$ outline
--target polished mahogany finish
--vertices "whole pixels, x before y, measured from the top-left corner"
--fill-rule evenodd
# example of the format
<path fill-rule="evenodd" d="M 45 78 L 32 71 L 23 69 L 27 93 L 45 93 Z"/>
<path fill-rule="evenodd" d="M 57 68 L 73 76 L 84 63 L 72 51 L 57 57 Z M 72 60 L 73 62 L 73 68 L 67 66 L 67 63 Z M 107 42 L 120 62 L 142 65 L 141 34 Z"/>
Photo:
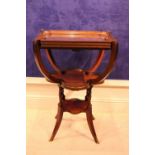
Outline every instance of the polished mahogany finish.
<path fill-rule="evenodd" d="M 49 82 L 57 83 L 59 87 L 59 98 L 58 111 L 56 117 L 56 123 L 52 135 L 50 139 L 52 142 L 58 130 L 62 120 L 63 112 L 69 112 L 73 114 L 77 114 L 83 112 L 87 113 L 86 114 L 88 124 L 93 137 L 96 143 L 98 143 L 98 140 L 95 131 L 93 123 L 94 118 L 92 114 L 91 96 L 91 92 L 93 85 L 97 84 L 102 83 L 111 72 L 115 62 L 117 56 L 118 50 L 118 45 L 117 41 L 109 32 L 89 31 L 74 31 L 60 30 L 62 31 L 54 30 L 42 30 L 40 34 L 34 39 L 33 44 L 34 53 L 35 61 L 40 71 Z M 62 70 L 58 66 L 52 54 L 52 50 L 57 48 L 62 49 L 68 48 L 66 49 L 100 49 L 98 56 L 94 64 L 89 69 L 85 70 L 78 68 L 67 70 Z M 79 90 L 86 89 L 87 91 L 86 95 L 84 100 L 76 99 L 65 99 L 64 88 L 72 90 Z M 111 49 L 109 62 L 103 72 L 99 74 L 95 73 L 104 58 L 104 50 Z M 44 65 L 42 59 L 40 51 L 41 49 L 45 49 L 46 55 L 51 66 L 55 71 L 54 73 L 50 73 Z M 76 53 L 79 50 L 75 50 Z"/>

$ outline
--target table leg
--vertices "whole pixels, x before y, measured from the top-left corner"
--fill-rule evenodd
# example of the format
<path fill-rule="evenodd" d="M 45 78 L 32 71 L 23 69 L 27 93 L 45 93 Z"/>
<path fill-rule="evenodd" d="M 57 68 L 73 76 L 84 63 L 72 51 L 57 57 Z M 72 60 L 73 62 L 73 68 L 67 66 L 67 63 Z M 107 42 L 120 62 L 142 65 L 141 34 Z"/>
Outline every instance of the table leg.
<path fill-rule="evenodd" d="M 96 143 L 99 143 L 98 139 L 96 135 L 96 133 L 94 127 L 92 115 L 92 110 L 91 103 L 86 112 L 86 114 L 87 120 L 90 131 Z"/>
<path fill-rule="evenodd" d="M 58 112 L 56 116 L 57 116 L 56 121 L 56 122 L 52 135 L 50 139 L 50 141 L 54 141 L 53 140 L 60 126 L 62 120 L 63 114 L 63 110 L 60 104 L 58 106 Z"/>

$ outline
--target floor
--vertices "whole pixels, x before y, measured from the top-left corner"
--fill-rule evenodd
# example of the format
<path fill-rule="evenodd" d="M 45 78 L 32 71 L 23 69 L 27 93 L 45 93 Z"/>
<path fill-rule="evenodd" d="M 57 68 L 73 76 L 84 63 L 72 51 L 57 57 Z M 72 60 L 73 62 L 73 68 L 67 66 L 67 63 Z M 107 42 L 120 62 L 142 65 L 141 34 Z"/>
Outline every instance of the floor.
<path fill-rule="evenodd" d="M 96 131 L 100 144 L 96 144 L 93 139 L 88 127 L 86 119 L 84 113 L 76 115 L 72 115 L 68 113 L 65 113 L 63 118 L 62 123 L 56 136 L 53 142 L 49 142 L 50 137 L 55 123 L 55 117 L 57 110 L 57 105 L 58 99 L 56 98 L 51 100 L 51 98 L 35 98 L 27 97 L 27 136 L 26 134 L 27 141 L 27 145 L 26 147 L 27 151 L 27 155 L 88 155 L 128 155 L 128 103 L 108 102 L 103 104 L 100 100 L 92 102 L 93 107 L 93 111 L 95 118 L 94 123 Z"/>

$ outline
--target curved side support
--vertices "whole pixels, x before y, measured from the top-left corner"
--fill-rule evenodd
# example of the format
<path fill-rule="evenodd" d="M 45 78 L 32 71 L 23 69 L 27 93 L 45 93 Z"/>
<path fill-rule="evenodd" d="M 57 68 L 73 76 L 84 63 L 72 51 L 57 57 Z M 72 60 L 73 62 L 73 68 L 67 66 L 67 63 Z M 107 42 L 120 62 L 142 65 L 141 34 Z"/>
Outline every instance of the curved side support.
<path fill-rule="evenodd" d="M 44 76 L 46 79 L 52 82 L 56 82 L 56 83 L 60 82 L 60 80 L 55 78 L 52 76 L 51 75 L 47 70 L 43 64 L 42 61 L 40 51 L 40 47 L 39 49 L 40 45 L 40 41 L 36 40 L 34 40 L 33 43 L 33 49 L 35 61 L 37 66 L 40 71 Z"/>
<path fill-rule="evenodd" d="M 97 58 L 96 61 L 93 66 L 89 69 L 88 70 L 88 71 L 86 72 L 91 73 L 95 72 L 101 63 L 104 57 L 104 49 L 102 49 L 99 53 Z"/>
<path fill-rule="evenodd" d="M 49 61 L 50 64 L 56 72 L 61 74 L 61 71 L 57 65 L 52 54 L 52 51 L 49 49 L 45 49 L 45 52 Z"/>
<path fill-rule="evenodd" d="M 97 79 L 91 80 L 91 83 L 94 84 L 98 83 L 105 80 L 108 75 L 109 75 L 112 70 L 113 66 L 114 66 L 115 62 L 118 52 L 118 42 L 117 41 L 113 41 L 112 44 L 111 52 L 110 57 L 109 63 L 108 64 L 104 71 Z"/>

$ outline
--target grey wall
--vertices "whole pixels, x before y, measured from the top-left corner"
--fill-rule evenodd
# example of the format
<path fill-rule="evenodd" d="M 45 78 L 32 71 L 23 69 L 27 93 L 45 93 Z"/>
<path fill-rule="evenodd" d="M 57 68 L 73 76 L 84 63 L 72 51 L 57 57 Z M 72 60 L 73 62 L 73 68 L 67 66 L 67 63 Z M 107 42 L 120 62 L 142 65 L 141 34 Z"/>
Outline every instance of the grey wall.
<path fill-rule="evenodd" d="M 32 48 L 32 41 L 34 38 L 42 28 L 47 29 L 59 29 L 82 30 L 92 30 L 111 31 L 114 36 L 118 39 L 119 43 L 119 52 L 117 61 L 116 66 L 113 71 L 109 78 L 116 79 L 129 79 L 129 36 L 128 23 L 129 25 L 128 12 L 129 7 L 128 4 L 128 0 L 27 0 L 27 33 L 26 37 L 27 41 L 26 49 L 27 53 L 26 62 L 26 76 L 42 76 L 38 70 L 34 61 L 33 53 Z M 71 66 L 71 65 L 75 67 L 78 66 L 85 68 L 89 67 L 93 63 L 93 59 L 95 56 L 95 52 L 90 53 L 86 53 L 82 52 L 76 53 L 72 53 L 68 54 L 65 52 L 55 52 L 55 57 L 59 57 L 58 63 L 60 67 L 65 68 Z M 101 64 L 104 65 L 104 62 Z M 101 68 L 98 69 L 101 71 Z"/>

